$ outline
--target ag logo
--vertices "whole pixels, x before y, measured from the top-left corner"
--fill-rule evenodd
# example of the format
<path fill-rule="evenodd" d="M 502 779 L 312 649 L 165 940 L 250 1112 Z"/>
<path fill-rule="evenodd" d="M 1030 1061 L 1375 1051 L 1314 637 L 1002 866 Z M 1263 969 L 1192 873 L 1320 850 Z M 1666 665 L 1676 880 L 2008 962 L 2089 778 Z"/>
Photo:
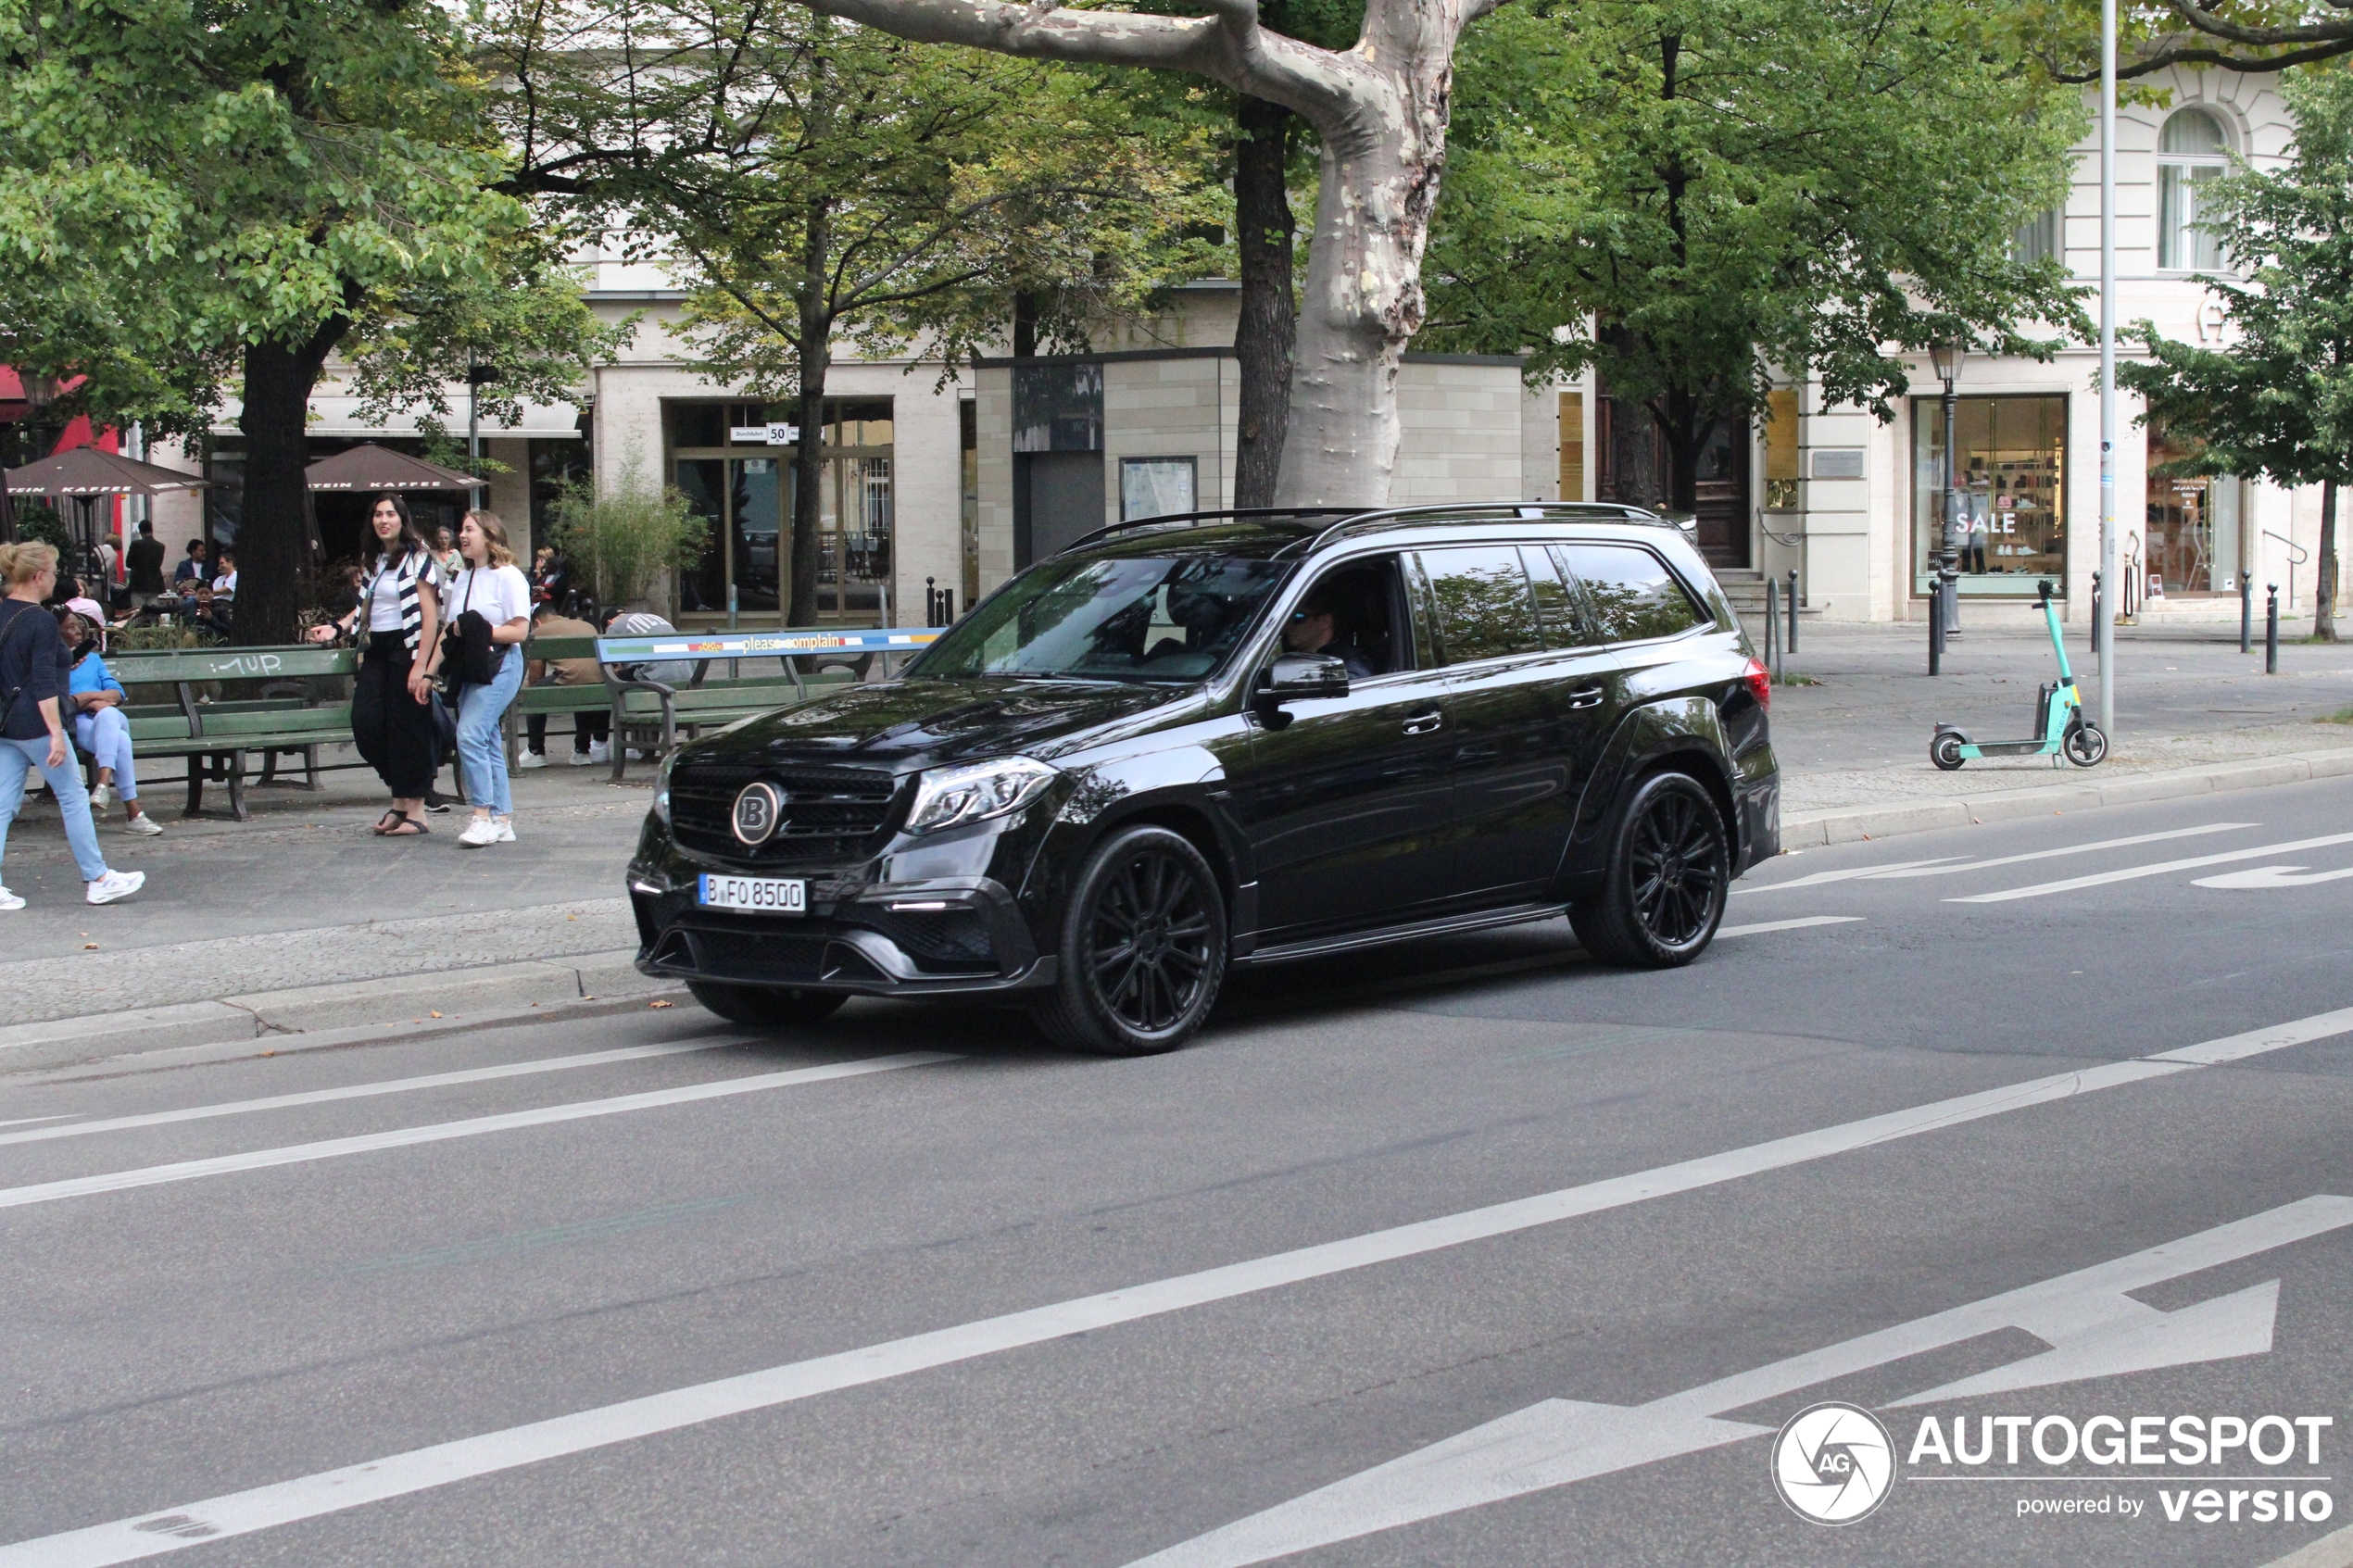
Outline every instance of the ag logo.
<path fill-rule="evenodd" d="M 775 785 L 763 782 L 756 782 L 746 786 L 737 796 L 732 810 L 732 826 L 735 836 L 743 844 L 755 847 L 767 841 L 775 833 L 783 819 L 784 797 Z"/>
<path fill-rule="evenodd" d="M 1856 1522 L 1876 1511 L 1892 1487 L 1894 1467 L 1893 1445 L 1886 1429 L 1871 1412 L 1848 1403 L 1826 1402 L 1809 1407 L 1790 1419 L 1777 1435 L 1771 1451 L 1772 1479 L 1783 1500 L 1794 1512 L 1814 1523 L 1834 1525 Z"/>

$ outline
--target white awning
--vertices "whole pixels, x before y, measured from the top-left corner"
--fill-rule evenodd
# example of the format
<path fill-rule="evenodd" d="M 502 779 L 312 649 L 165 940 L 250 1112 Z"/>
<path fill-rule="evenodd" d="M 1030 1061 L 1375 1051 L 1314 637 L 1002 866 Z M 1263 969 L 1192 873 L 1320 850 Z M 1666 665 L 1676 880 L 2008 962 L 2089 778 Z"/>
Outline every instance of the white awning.
<path fill-rule="evenodd" d="M 360 418 L 359 398 L 317 395 L 309 400 L 309 434 L 335 438 L 409 437 L 420 433 L 415 413 L 406 411 L 376 423 Z M 484 418 L 480 432 L 485 439 L 577 439 L 579 408 L 575 405 L 527 403 L 521 420 L 510 425 Z M 462 437 L 466 429 L 466 402 L 462 387 L 450 394 L 450 412 L 444 421 L 448 433 Z M 243 405 L 234 399 L 223 402 L 211 429 L 218 434 L 236 434 Z"/>

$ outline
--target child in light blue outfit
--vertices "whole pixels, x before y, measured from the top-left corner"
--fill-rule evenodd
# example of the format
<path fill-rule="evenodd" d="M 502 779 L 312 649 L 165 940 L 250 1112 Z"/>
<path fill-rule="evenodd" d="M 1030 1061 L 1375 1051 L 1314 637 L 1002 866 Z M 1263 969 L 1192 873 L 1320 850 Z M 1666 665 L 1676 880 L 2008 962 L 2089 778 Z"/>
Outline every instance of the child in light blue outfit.
<path fill-rule="evenodd" d="M 69 613 L 61 617 L 61 633 L 74 650 L 68 698 L 78 746 L 96 759 L 99 784 L 89 798 L 94 818 L 102 814 L 118 790 L 126 813 L 125 831 L 142 836 L 159 835 L 164 830 L 140 807 L 129 724 L 120 709 L 128 695 L 107 666 L 95 641 L 95 630 L 83 616 Z"/>

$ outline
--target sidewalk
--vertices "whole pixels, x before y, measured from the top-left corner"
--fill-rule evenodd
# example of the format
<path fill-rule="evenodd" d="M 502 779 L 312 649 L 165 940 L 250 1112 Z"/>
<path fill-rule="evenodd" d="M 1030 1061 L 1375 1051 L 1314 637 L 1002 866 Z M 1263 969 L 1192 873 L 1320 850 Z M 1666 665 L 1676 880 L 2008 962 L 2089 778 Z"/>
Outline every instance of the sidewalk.
<path fill-rule="evenodd" d="M 376 780 L 363 770 L 323 775 L 323 790 L 253 789 L 254 822 L 180 819 L 182 786 L 158 779 L 146 791 L 166 835 L 130 839 L 111 817 L 100 834 L 111 863 L 149 873 L 138 897 L 89 909 L 51 808 L 31 808 L 10 834 L 5 880 L 30 906 L 0 916 L 0 1073 L 151 1050 L 375 1022 L 455 1029 L 498 1012 L 606 1004 L 655 988 L 629 966 L 636 941 L 619 878 L 645 812 L 652 769 L 639 766 L 617 787 L 602 768 L 570 768 L 558 766 L 515 775 L 517 843 L 470 851 L 455 841 L 465 809 L 437 819 L 425 839 L 380 841 L 367 832 L 384 808 Z M 1990 739 L 2026 733 L 2036 685 L 2053 675 L 2047 639 L 2035 632 L 1972 630 L 1951 648 L 1943 677 L 1926 677 L 1923 627 L 1806 625 L 1789 670 L 1821 683 L 1776 689 L 1773 732 L 1784 771 L 1784 844 L 1791 847 L 2109 803 L 2353 771 L 2353 724 L 2323 721 L 2353 709 L 2353 646 L 2284 645 L 2279 677 L 2237 652 L 2233 626 L 2175 625 L 2124 631 L 2118 645 L 2118 735 L 2108 761 L 2090 771 L 2031 761 L 1990 761 L 1942 774 L 1926 759 L 1927 741 L 1940 719 Z M 2069 650 L 2089 692 L 2097 668 L 2072 633 Z"/>

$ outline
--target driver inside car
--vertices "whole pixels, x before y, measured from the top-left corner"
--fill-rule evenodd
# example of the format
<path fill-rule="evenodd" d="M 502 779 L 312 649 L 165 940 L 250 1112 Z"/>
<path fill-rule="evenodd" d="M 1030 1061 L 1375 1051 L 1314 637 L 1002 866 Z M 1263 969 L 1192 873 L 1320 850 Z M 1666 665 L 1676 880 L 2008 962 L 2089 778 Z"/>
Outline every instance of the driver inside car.
<path fill-rule="evenodd" d="M 1284 640 L 1287 651 L 1302 654 L 1323 654 L 1341 659 L 1352 681 L 1370 678 L 1376 671 L 1370 660 L 1353 642 L 1340 639 L 1335 598 L 1320 584 L 1304 597 L 1285 630 Z"/>

